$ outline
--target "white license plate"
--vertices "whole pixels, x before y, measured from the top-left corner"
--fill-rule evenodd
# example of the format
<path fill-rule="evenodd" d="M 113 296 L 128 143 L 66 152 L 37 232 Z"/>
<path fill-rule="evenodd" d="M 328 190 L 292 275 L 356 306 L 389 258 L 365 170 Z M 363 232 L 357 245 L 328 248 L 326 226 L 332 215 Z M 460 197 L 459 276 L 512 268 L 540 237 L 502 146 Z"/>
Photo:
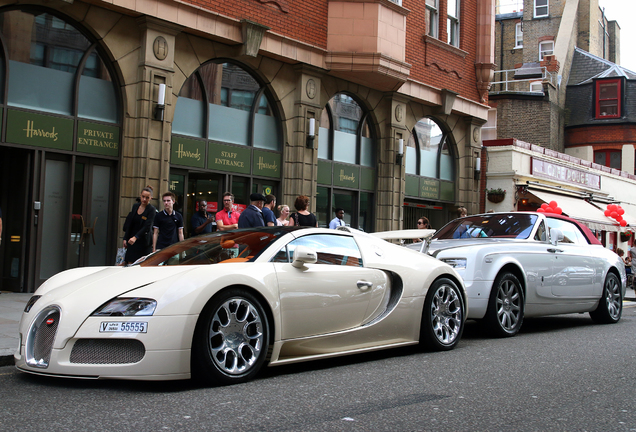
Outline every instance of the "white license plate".
<path fill-rule="evenodd" d="M 99 332 L 118 332 L 141 333 L 146 333 L 148 322 L 101 322 Z"/>

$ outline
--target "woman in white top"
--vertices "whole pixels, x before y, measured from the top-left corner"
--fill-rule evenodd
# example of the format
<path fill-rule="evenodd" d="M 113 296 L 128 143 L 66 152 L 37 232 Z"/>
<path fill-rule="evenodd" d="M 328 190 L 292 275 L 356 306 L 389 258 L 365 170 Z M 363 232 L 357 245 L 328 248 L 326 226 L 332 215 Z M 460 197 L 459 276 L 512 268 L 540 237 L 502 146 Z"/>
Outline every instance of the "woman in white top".
<path fill-rule="evenodd" d="M 290 213 L 290 209 L 289 206 L 285 205 L 279 205 L 277 208 L 279 213 L 279 217 L 276 220 L 276 225 L 279 226 L 293 226 L 293 221 L 289 220 L 288 218 Z"/>

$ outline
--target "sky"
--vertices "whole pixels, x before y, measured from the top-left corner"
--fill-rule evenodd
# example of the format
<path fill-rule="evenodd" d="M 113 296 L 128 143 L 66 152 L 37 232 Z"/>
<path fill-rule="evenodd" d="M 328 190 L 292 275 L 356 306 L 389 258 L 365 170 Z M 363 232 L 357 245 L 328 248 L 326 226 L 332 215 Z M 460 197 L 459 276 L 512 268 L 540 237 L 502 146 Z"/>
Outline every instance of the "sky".
<path fill-rule="evenodd" d="M 632 71 L 636 72 L 636 49 L 633 47 L 636 42 L 636 0 L 599 0 L 599 6 L 605 9 L 605 14 L 609 20 L 616 20 L 621 28 L 620 33 L 620 65 Z"/>

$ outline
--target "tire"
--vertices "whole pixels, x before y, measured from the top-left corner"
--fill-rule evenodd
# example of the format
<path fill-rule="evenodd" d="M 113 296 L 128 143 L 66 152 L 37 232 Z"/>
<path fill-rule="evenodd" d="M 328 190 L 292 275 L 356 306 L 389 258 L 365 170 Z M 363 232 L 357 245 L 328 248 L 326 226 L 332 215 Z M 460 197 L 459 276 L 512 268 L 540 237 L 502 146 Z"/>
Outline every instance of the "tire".
<path fill-rule="evenodd" d="M 590 312 L 590 316 L 594 322 L 601 324 L 610 324 L 617 323 L 620 319 L 622 315 L 623 302 L 622 293 L 622 287 L 619 278 L 613 273 L 609 272 L 606 277 L 603 287 L 603 292 L 596 309 Z"/>
<path fill-rule="evenodd" d="M 192 354 L 192 378 L 211 384 L 227 385 L 245 382 L 255 377 L 265 361 L 269 346 L 269 335 L 268 318 L 259 300 L 245 289 L 234 288 L 225 291 L 213 298 L 203 310 L 198 321 L 193 339 Z"/>
<path fill-rule="evenodd" d="M 463 332 L 466 313 L 465 303 L 458 287 L 451 279 L 442 278 L 435 281 L 428 290 L 424 306 L 420 332 L 420 342 L 422 347 L 428 349 L 436 351 L 447 351 L 453 349 L 458 343 Z"/>
<path fill-rule="evenodd" d="M 487 311 L 484 320 L 487 327 L 493 336 L 498 337 L 511 337 L 516 335 L 519 331 L 522 325 L 524 316 L 524 301 L 522 288 L 518 279 L 514 274 L 507 272 L 503 272 L 498 275 L 493 284 L 490 294 Z"/>

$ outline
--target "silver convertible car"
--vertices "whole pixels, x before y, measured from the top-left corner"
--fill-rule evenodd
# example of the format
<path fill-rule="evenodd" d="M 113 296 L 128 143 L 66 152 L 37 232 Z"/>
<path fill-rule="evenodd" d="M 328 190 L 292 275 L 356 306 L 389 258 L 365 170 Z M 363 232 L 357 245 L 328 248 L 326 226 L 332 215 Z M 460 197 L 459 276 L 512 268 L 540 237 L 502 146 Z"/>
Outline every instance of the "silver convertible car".
<path fill-rule="evenodd" d="M 462 277 L 468 294 L 469 318 L 483 320 L 495 336 L 514 336 L 520 330 L 524 317 L 587 312 L 596 323 L 615 323 L 620 320 L 626 284 L 625 266 L 618 255 L 602 246 L 589 229 L 575 220 L 564 216 L 529 212 L 480 214 L 453 220 L 438 231 L 427 241 L 408 245 L 408 247 L 424 252 L 454 267 Z"/>
<path fill-rule="evenodd" d="M 86 267 L 65 271 L 47 280 L 27 303 L 19 328 L 20 346 L 15 355 L 16 366 L 20 371 L 51 376 L 159 380 L 196 378 L 208 383 L 227 384 L 242 382 L 254 377 L 263 365 L 278 365 L 421 343 L 430 350 L 451 350 L 461 338 L 467 311 L 465 288 L 457 272 L 450 266 L 423 254 L 390 244 L 365 233 L 296 227 L 266 227 L 222 232 L 188 239 L 150 255 L 141 262 L 129 267 Z"/>

